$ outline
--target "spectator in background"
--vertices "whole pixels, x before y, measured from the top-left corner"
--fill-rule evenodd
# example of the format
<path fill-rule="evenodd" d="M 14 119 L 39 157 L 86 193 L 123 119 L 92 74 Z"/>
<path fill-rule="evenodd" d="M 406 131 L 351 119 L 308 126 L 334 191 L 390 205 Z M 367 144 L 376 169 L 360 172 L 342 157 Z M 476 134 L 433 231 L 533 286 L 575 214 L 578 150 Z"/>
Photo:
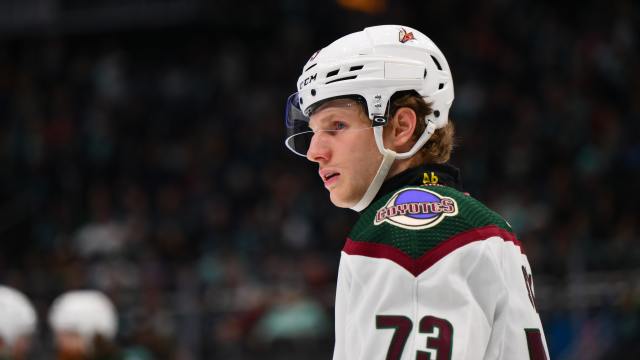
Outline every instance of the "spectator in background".
<path fill-rule="evenodd" d="M 30 353 L 31 345 L 31 337 L 36 333 L 37 316 L 33 306 L 26 296 L 20 292 L 12 288 L 0 285 L 0 359 L 10 359 L 17 360 L 26 359 Z"/>
<path fill-rule="evenodd" d="M 84 290 L 82 291 L 70 291 L 63 294 L 54 301 L 49 313 L 49 323 L 54 333 L 57 355 L 57 359 L 62 360 L 89 359 L 116 359 L 119 355 L 114 341 L 118 325 L 116 309 L 112 303 L 103 293 L 93 290 Z"/>

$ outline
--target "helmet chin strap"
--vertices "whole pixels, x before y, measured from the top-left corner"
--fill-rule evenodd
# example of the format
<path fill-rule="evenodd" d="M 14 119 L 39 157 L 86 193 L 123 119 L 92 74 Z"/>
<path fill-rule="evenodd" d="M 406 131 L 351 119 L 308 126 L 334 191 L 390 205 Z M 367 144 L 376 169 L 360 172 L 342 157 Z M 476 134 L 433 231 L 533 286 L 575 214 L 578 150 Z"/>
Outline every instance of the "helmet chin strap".
<path fill-rule="evenodd" d="M 394 151 L 384 147 L 383 138 L 383 132 L 384 126 L 378 126 L 373 128 L 375 141 L 379 151 L 384 156 L 376 174 L 361 199 L 353 206 L 349 208 L 358 212 L 363 210 L 370 205 L 386 179 L 391 167 L 396 159 L 406 159 L 412 157 L 428 140 L 435 131 L 436 127 L 433 121 L 427 118 L 427 125 L 425 130 L 421 136 L 411 149 L 407 152 L 398 154 Z"/>
<path fill-rule="evenodd" d="M 352 210 L 359 212 L 365 209 L 372 201 L 384 182 L 389 171 L 396 158 L 396 154 L 393 150 L 384 149 L 383 158 L 377 172 L 363 196 L 358 203 L 351 207 Z M 380 128 L 378 126 L 374 131 Z"/>

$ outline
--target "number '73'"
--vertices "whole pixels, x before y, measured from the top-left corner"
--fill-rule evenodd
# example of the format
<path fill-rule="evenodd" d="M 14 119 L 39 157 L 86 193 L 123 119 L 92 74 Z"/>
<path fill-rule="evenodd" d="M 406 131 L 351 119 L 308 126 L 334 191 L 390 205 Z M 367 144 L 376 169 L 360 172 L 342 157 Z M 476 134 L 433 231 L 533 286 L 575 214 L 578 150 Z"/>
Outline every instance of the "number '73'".
<path fill-rule="evenodd" d="M 453 341 L 453 327 L 449 321 L 432 316 L 424 316 L 419 323 L 419 333 L 428 334 L 426 342 L 426 348 L 432 351 L 417 351 L 415 360 L 451 360 Z M 394 331 L 385 359 L 388 360 L 400 360 L 407 340 L 413 327 L 412 320 L 406 316 L 390 315 L 378 315 L 376 318 L 376 329 L 393 329 Z M 530 358 L 532 360 L 546 360 L 546 354 L 544 350 L 539 329 L 525 329 L 526 336 Z"/>

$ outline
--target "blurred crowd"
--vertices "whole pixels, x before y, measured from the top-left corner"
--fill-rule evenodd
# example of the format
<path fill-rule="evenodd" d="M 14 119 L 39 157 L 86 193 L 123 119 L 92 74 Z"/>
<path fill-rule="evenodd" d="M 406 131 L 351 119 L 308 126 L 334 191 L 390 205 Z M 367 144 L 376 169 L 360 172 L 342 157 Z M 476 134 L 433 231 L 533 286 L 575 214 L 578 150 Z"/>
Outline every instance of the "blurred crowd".
<path fill-rule="evenodd" d="M 456 126 L 458 142 L 451 163 L 461 168 L 466 190 L 504 216 L 517 231 L 532 264 L 540 309 L 552 359 L 636 359 L 640 353 L 640 281 L 635 275 L 640 268 L 640 88 L 640 6 L 633 1 L 587 2 L 562 10 L 548 2 L 494 0 L 481 3 L 400 1 L 380 13 L 366 14 L 340 9 L 336 4 L 316 9 L 308 1 L 256 5 L 249 15 L 259 21 L 244 21 L 241 14 L 230 15 L 224 25 L 237 21 L 239 26 L 217 26 L 215 22 L 160 28 L 91 33 L 0 36 L 0 283 L 20 289 L 32 300 L 39 315 L 45 317 L 54 298 L 70 289 L 100 289 L 114 302 L 119 317 L 118 344 L 133 359 L 329 359 L 332 350 L 333 298 L 340 249 L 356 213 L 332 207 L 314 167 L 284 148 L 283 106 L 308 55 L 337 37 L 373 24 L 402 23 L 422 30 L 441 47 L 451 66 L 457 91 L 451 117 Z M 47 359 L 53 345 L 46 321 L 39 321 L 34 357 Z M 604 285 L 589 290 L 594 278 Z"/>

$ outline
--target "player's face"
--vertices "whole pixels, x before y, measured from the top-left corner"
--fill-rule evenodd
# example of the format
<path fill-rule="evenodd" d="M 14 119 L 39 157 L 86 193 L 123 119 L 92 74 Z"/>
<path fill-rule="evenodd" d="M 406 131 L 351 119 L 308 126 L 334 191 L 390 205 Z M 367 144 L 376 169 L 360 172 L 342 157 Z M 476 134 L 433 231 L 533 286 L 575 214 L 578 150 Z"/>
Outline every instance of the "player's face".
<path fill-rule="evenodd" d="M 8 359 L 16 360 L 20 360 L 29 359 L 31 344 L 31 337 L 27 335 L 23 336 L 20 336 L 14 340 L 12 345 L 5 343 L 1 337 L 0 340 L 0 354 L 8 355 Z M 0 358 L 5 359 L 1 355 Z"/>
<path fill-rule="evenodd" d="M 310 126 L 314 132 L 307 155 L 308 159 L 319 164 L 319 174 L 326 188 L 330 193 L 330 198 L 333 204 L 339 207 L 352 207 L 361 199 L 376 173 L 382 159 L 382 156 L 377 149 L 370 121 L 365 114 L 360 104 L 350 99 L 337 99 L 324 104 L 311 115 Z"/>
<path fill-rule="evenodd" d="M 31 345 L 31 336 L 22 336 L 15 340 L 13 347 L 13 355 L 12 359 L 18 360 L 27 359 L 29 358 L 29 356 Z"/>
<path fill-rule="evenodd" d="M 87 351 L 85 343 L 82 337 L 78 333 L 70 332 L 63 331 L 61 332 L 57 332 L 55 338 L 58 354 L 58 359 L 81 359 L 85 357 L 88 352 Z"/>

